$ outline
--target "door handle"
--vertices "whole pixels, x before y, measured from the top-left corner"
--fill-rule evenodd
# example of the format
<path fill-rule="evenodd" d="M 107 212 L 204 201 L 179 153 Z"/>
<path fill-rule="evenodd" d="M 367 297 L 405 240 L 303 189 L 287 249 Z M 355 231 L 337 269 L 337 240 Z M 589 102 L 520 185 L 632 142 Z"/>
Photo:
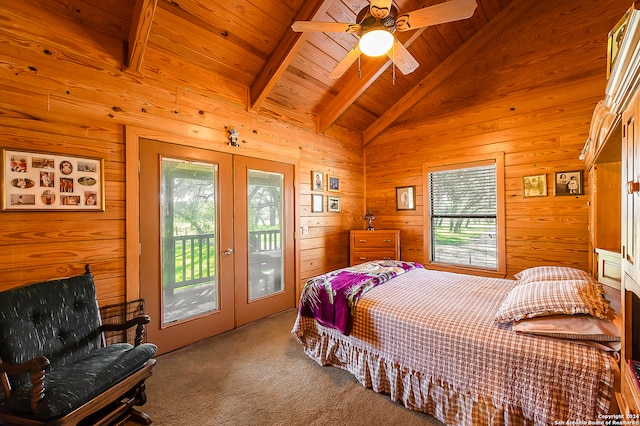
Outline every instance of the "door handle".
<path fill-rule="evenodd" d="M 232 254 L 233 253 L 233 249 L 232 248 L 228 248 L 220 254 L 223 254 L 221 255 L 227 256 Z"/>

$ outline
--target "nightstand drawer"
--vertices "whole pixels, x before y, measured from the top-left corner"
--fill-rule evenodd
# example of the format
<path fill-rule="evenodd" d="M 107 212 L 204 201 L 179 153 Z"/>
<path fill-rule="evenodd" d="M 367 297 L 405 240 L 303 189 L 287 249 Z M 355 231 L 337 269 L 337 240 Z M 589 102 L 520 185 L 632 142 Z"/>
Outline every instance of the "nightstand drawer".
<path fill-rule="evenodd" d="M 396 244 L 396 235 L 391 233 L 375 233 L 368 231 L 372 234 L 360 234 L 354 235 L 353 248 L 387 247 L 395 248 Z"/>
<path fill-rule="evenodd" d="M 400 235 L 398 230 L 374 230 L 372 231 L 358 230 L 356 231 L 350 231 L 350 265 L 353 265 L 369 261 L 378 260 L 400 260 Z"/>
<path fill-rule="evenodd" d="M 354 250 L 353 255 L 353 259 L 355 263 L 361 263 L 369 261 L 378 260 L 389 260 L 396 259 L 396 254 L 395 250 L 388 250 L 384 251 L 380 250 L 372 251 L 374 250 L 364 250 L 360 251 L 358 250 Z"/>

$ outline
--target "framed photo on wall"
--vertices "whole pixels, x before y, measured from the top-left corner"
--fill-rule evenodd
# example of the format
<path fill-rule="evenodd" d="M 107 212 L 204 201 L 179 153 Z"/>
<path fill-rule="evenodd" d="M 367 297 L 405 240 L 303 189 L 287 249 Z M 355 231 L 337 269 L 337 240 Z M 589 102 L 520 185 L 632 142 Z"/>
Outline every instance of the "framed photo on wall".
<path fill-rule="evenodd" d="M 340 197 L 331 196 L 327 196 L 327 211 L 330 212 L 340 212 Z"/>
<path fill-rule="evenodd" d="M 555 196 L 575 196 L 584 194 L 583 177 L 583 171 L 563 171 L 561 172 L 555 172 L 554 184 L 555 190 Z"/>
<path fill-rule="evenodd" d="M 607 56 L 607 63 L 606 78 L 609 79 L 619 53 L 620 47 L 624 38 L 628 23 L 629 23 L 630 11 L 627 11 L 624 16 L 620 19 L 609 33 L 608 35 Z"/>
<path fill-rule="evenodd" d="M 1 177 L 2 198 L 1 211 L 105 211 L 104 176 L 104 161 L 98 158 L 82 157 L 36 152 L 2 149 L 3 170 Z"/>
<path fill-rule="evenodd" d="M 331 191 L 336 192 L 340 191 L 340 178 L 336 176 L 328 175 L 327 178 L 327 187 L 328 191 Z"/>
<path fill-rule="evenodd" d="M 408 186 L 404 187 L 396 187 L 396 210 L 415 210 L 415 186 Z"/>
<path fill-rule="evenodd" d="M 546 174 L 542 174 L 536 175 L 525 176 L 522 178 L 523 192 L 523 197 L 534 197 L 547 196 L 547 183 Z"/>
<path fill-rule="evenodd" d="M 312 194 L 312 200 L 311 211 L 314 213 L 319 213 L 323 212 L 323 195 L 319 194 Z"/>
<path fill-rule="evenodd" d="M 314 191 L 323 191 L 324 189 L 324 173 L 320 171 L 312 171 L 311 174 L 311 189 Z"/>

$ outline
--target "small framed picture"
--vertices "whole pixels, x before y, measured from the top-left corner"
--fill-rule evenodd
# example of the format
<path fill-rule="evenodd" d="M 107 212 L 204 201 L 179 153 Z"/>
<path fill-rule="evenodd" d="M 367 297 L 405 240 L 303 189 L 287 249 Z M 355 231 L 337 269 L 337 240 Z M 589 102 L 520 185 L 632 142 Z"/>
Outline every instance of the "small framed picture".
<path fill-rule="evenodd" d="M 567 171 L 565 172 L 555 172 L 555 196 L 575 196 L 584 194 L 583 179 L 583 171 Z"/>
<path fill-rule="evenodd" d="M 323 195 L 319 194 L 312 194 L 312 207 L 311 211 L 314 213 L 319 213 L 323 212 Z"/>
<path fill-rule="evenodd" d="M 327 211 L 330 212 L 340 212 L 340 197 L 331 196 L 327 196 Z"/>
<path fill-rule="evenodd" d="M 404 187 L 396 187 L 396 210 L 415 210 L 415 186 L 408 186 Z"/>
<path fill-rule="evenodd" d="M 327 180 L 327 187 L 328 191 L 332 191 L 336 192 L 340 191 L 340 181 L 339 177 L 330 175 L 328 175 Z"/>
<path fill-rule="evenodd" d="M 615 25 L 608 35 L 607 58 L 607 67 L 606 78 L 609 79 L 614 66 L 629 23 L 630 11 L 628 10 L 622 18 Z"/>
<path fill-rule="evenodd" d="M 324 173 L 320 171 L 312 171 L 311 174 L 311 187 L 313 191 L 323 191 L 324 189 Z"/>
<path fill-rule="evenodd" d="M 541 174 L 539 175 L 535 175 L 525 176 L 522 178 L 523 192 L 523 197 L 539 197 L 548 195 L 547 190 L 547 185 L 546 174 Z"/>

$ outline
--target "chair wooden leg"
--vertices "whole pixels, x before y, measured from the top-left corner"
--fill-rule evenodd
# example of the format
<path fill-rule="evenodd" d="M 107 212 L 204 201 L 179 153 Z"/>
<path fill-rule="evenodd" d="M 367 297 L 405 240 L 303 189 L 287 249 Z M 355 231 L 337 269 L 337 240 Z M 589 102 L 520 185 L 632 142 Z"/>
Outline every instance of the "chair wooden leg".
<path fill-rule="evenodd" d="M 145 413 L 134 408 L 132 408 L 130 412 L 131 416 L 129 420 L 135 423 L 145 425 L 150 425 L 152 422 L 151 418 Z"/>
<path fill-rule="evenodd" d="M 146 385 L 144 381 L 143 381 L 138 386 L 136 398 L 137 402 L 135 405 L 139 405 L 137 406 L 143 405 L 147 402 L 146 389 Z"/>

